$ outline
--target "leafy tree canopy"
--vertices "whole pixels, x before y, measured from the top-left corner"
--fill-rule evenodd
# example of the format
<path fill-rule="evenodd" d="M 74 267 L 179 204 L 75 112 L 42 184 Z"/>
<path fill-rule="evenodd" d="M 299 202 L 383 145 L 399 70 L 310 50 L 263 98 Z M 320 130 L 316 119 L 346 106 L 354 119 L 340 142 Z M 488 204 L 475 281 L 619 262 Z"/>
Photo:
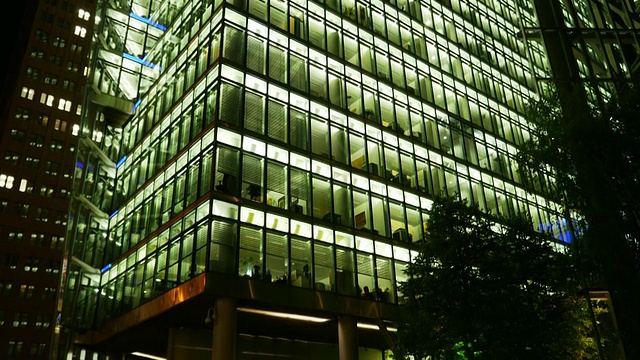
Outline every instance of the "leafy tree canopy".
<path fill-rule="evenodd" d="M 581 220 L 580 229 L 584 234 L 575 240 L 574 251 L 579 261 L 579 270 L 591 288 L 605 288 L 610 291 L 627 358 L 640 358 L 640 276 L 639 268 L 640 262 L 640 155 L 640 86 L 636 85 L 620 91 L 604 111 L 593 111 L 579 104 L 563 101 L 556 96 L 534 103 L 529 109 L 528 120 L 535 125 L 531 138 L 522 148 L 518 156 L 521 171 L 532 179 L 540 175 L 540 169 L 545 169 L 555 180 L 549 192 L 568 214 L 577 214 Z"/>
<path fill-rule="evenodd" d="M 576 293 L 577 285 L 569 256 L 555 251 L 550 238 L 545 234 L 534 231 L 531 220 L 523 217 L 490 219 L 477 207 L 468 206 L 466 202 L 449 198 L 437 198 L 429 212 L 428 233 L 417 258 L 407 269 L 409 280 L 401 284 L 400 288 L 407 300 L 405 306 L 407 318 L 398 331 L 398 348 L 402 353 L 422 358 L 428 355 L 442 355 L 450 359 L 456 354 L 468 359 L 578 359 L 592 356 L 594 347 L 584 335 L 588 322 Z"/>

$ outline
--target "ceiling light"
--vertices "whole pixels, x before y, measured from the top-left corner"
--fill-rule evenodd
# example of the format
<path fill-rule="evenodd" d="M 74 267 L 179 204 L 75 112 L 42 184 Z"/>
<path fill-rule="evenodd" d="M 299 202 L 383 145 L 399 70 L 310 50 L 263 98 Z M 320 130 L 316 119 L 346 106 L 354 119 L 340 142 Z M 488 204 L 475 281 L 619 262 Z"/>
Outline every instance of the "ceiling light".
<path fill-rule="evenodd" d="M 148 354 L 139 352 L 134 352 L 130 354 L 136 356 L 140 357 L 144 357 L 149 359 L 158 360 L 168 360 L 165 358 Z"/>
<path fill-rule="evenodd" d="M 247 308 L 240 307 L 236 310 L 243 312 L 251 313 L 269 316 L 289 319 L 320 323 L 328 322 L 330 319 L 303 315 L 293 314 L 289 313 L 277 312 L 262 310 Z"/>
<path fill-rule="evenodd" d="M 358 328 L 373 330 L 380 330 L 379 326 L 372 324 L 358 322 L 357 325 Z M 397 328 L 391 327 L 386 327 L 386 330 L 389 332 L 397 332 Z"/>

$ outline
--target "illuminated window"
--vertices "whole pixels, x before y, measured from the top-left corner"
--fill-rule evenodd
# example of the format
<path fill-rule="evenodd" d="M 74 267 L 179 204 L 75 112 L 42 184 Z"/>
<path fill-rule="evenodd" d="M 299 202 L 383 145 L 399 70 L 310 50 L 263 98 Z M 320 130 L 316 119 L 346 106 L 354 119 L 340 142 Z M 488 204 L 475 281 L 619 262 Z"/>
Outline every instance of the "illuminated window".
<path fill-rule="evenodd" d="M 45 104 L 50 107 L 53 106 L 54 98 L 52 95 L 49 95 L 43 92 L 40 97 L 40 103 Z"/>
<path fill-rule="evenodd" d="M 33 100 L 34 94 L 35 93 L 34 89 L 26 88 L 28 87 L 23 87 L 21 91 L 21 96 L 22 98 L 26 98 L 30 100 Z"/>
<path fill-rule="evenodd" d="M 89 21 L 88 20 L 90 19 L 90 14 L 89 12 L 82 9 L 79 9 L 78 14 L 78 18 Z"/>
<path fill-rule="evenodd" d="M 21 192 L 25 192 L 27 188 L 27 183 L 29 182 L 25 179 L 22 179 L 20 183 L 19 191 Z"/>
<path fill-rule="evenodd" d="M 86 30 L 85 28 L 80 26 L 76 26 L 74 32 L 74 34 L 83 38 L 86 36 Z"/>
<path fill-rule="evenodd" d="M 3 187 L 9 189 L 13 188 L 14 178 L 15 177 L 3 174 L 0 174 L 0 187 Z"/>
<path fill-rule="evenodd" d="M 64 131 L 62 132 L 66 131 L 67 122 L 59 119 L 56 119 L 54 124 L 54 128 L 55 130 Z"/>
<path fill-rule="evenodd" d="M 69 112 L 71 109 L 71 105 L 72 105 L 71 101 L 63 99 L 60 99 L 59 101 L 58 108 L 59 110 L 63 110 Z M 57 128 L 56 130 L 58 130 Z"/>

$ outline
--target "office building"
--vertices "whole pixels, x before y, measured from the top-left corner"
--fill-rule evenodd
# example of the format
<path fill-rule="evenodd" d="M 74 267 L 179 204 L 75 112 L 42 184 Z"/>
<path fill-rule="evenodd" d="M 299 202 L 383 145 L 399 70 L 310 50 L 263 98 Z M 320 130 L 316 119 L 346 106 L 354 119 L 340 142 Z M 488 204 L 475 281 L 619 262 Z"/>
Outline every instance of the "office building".
<path fill-rule="evenodd" d="M 48 358 L 54 331 L 56 300 L 67 228 L 67 220 L 83 99 L 82 91 L 86 79 L 84 72 L 91 43 L 92 20 L 90 15 L 95 13 L 96 2 L 85 0 L 49 0 L 45 1 L 19 1 L 4 10 L 5 33 L 3 39 L 4 54 L 0 125 L 0 253 L 0 358 L 7 359 L 29 358 Z"/>
<path fill-rule="evenodd" d="M 133 1 L 119 0 L 100 4 L 79 145 L 69 224 L 68 258 L 59 331 L 73 335 L 75 345 L 61 359 L 138 358 L 144 354 L 166 359 L 251 359 L 297 357 L 313 359 L 381 359 L 387 356 L 402 296 L 397 287 L 423 236 L 430 199 L 438 193 L 457 194 L 493 214 L 529 213 L 539 230 L 552 232 L 561 241 L 570 242 L 558 205 L 544 198 L 552 180 L 542 171 L 525 185 L 514 159 L 518 146 L 529 139 L 530 128 L 523 114 L 527 103 L 549 88 L 556 57 L 548 61 L 545 45 L 566 40 L 562 31 L 553 38 L 538 30 L 536 9 L 548 9 L 542 1 L 328 0 Z M 616 88 L 589 92 L 592 102 Z"/>

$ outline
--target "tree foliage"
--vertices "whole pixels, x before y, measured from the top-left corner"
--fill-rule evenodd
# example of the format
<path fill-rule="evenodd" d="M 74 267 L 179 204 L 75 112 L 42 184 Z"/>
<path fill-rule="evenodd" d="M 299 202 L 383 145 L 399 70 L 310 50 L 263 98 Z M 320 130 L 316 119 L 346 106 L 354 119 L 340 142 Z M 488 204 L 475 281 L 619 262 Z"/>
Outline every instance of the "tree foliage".
<path fill-rule="evenodd" d="M 407 300 L 405 307 L 407 317 L 398 332 L 398 348 L 402 353 L 422 358 L 428 355 L 441 355 L 451 359 L 456 354 L 468 359 L 569 359 L 588 358 L 592 355 L 594 347 L 584 335 L 588 322 L 581 302 L 576 295 L 577 284 L 569 257 L 554 250 L 547 235 L 534 231 L 530 219 L 522 217 L 490 219 L 477 207 L 468 206 L 466 202 L 447 198 L 437 198 L 429 212 L 428 233 L 414 262 L 407 267 L 407 274 L 411 277 L 399 287 Z"/>
<path fill-rule="evenodd" d="M 604 111 L 597 112 L 576 104 L 562 102 L 562 108 L 558 96 L 540 101 L 530 106 L 528 118 L 535 126 L 531 140 L 525 144 L 518 156 L 521 169 L 527 174 L 535 176 L 539 169 L 547 169 L 556 181 L 550 193 L 564 207 L 567 214 L 578 214 L 581 220 L 580 227 L 582 235 L 574 241 L 574 251 L 580 262 L 580 271 L 592 288 L 605 288 L 610 291 L 627 358 L 640 358 L 640 302 L 640 275 L 638 268 L 640 257 L 640 170 L 640 87 L 636 85 L 620 92 Z"/>

